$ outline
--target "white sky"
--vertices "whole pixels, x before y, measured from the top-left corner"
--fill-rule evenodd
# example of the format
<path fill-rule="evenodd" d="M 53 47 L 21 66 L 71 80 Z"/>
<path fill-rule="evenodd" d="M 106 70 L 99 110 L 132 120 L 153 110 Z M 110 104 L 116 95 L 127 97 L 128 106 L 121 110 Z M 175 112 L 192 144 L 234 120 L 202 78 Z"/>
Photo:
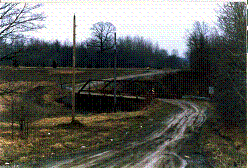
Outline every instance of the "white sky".
<path fill-rule="evenodd" d="M 47 28 L 31 33 L 36 37 L 47 40 L 53 40 L 57 39 L 62 42 L 66 40 L 72 43 L 72 30 L 73 14 L 76 13 L 76 23 L 77 27 L 76 32 L 77 43 L 90 37 L 90 29 L 94 23 L 101 21 L 110 22 L 116 26 L 117 30 L 117 38 L 121 36 L 129 35 L 133 36 L 137 35 L 142 36 L 146 39 L 151 39 L 155 45 L 157 41 L 160 47 L 170 52 L 174 49 L 178 50 L 181 57 L 186 50 L 185 37 L 186 33 L 186 29 L 190 29 L 195 21 L 204 21 L 212 26 L 217 19 L 214 9 L 218 9 L 217 1 L 201 2 L 186 2 L 152 1 L 148 0 L 134 1 L 121 0 L 111 1 L 95 1 L 91 0 L 78 3 L 67 2 L 61 3 L 61 1 L 53 3 L 46 3 L 50 0 L 39 1 L 40 2 L 46 2 L 43 7 L 38 10 L 43 11 L 47 17 L 44 23 Z"/>

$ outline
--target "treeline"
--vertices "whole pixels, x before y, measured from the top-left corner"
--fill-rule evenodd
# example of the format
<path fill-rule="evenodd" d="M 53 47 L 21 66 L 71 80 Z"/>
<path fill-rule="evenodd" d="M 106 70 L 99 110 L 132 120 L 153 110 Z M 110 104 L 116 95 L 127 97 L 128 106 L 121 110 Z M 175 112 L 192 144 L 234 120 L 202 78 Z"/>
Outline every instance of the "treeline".
<path fill-rule="evenodd" d="M 145 67 L 158 68 L 168 68 L 179 69 L 187 66 L 187 60 L 179 57 L 177 52 L 175 49 L 170 55 L 165 49 L 160 49 L 158 45 L 155 45 L 150 41 L 138 36 L 134 37 L 127 36 L 125 37 L 121 37 L 117 39 L 117 54 L 113 49 L 102 52 L 100 52 L 98 48 L 87 47 L 86 42 L 81 42 L 76 45 L 76 67 L 101 68 L 109 68 L 114 66 L 114 57 L 116 53 L 117 59 L 117 67 L 122 68 L 141 68 Z M 6 60 L 2 61 L 1 64 L 8 65 L 20 66 L 37 67 L 51 67 L 53 61 L 56 61 L 58 67 L 71 67 L 72 65 L 73 46 L 70 44 L 65 42 L 63 43 L 57 40 L 52 42 L 50 42 L 38 39 L 32 39 L 28 41 L 20 40 L 9 46 L 6 43 L 4 48 L 3 46 L 1 52 L 2 57 L 6 55 L 10 55 L 15 59 Z"/>
<path fill-rule="evenodd" d="M 213 101 L 217 103 L 217 110 L 226 121 L 228 123 L 232 122 L 237 123 L 246 123 L 246 117 L 247 108 L 246 104 L 247 100 L 246 91 L 246 18 L 246 4 L 242 2 L 233 2 L 229 3 L 225 3 L 218 11 L 218 21 L 217 23 L 218 27 L 211 27 L 203 22 L 195 22 L 192 31 L 189 32 L 187 42 L 188 49 L 187 54 L 191 70 L 197 72 L 201 73 L 202 79 L 207 79 L 215 89 Z"/>

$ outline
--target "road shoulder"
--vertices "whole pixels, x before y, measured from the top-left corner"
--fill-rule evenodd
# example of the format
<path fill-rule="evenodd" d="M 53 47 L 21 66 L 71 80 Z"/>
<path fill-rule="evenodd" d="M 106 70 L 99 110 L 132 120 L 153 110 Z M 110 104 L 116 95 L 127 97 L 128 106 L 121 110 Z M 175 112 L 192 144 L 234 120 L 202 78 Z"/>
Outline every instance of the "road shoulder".
<path fill-rule="evenodd" d="M 214 104 L 213 108 L 208 110 L 209 116 L 206 121 L 202 126 L 198 136 L 197 144 L 199 144 L 199 148 L 201 149 L 203 154 L 212 167 L 237 167 L 241 168 L 246 167 L 246 130 L 244 125 L 240 124 L 240 125 L 228 123 L 223 121 L 215 110 Z"/>

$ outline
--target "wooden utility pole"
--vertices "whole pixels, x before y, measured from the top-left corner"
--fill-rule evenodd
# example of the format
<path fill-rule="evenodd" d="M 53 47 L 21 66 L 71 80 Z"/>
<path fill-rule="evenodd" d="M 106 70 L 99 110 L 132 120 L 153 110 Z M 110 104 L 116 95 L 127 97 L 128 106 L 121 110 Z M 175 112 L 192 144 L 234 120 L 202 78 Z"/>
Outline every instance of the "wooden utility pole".
<path fill-rule="evenodd" d="M 116 41 L 116 31 L 114 34 L 114 44 L 115 42 L 114 47 L 115 51 L 114 62 L 114 112 L 116 112 L 116 106 L 117 102 L 116 93 L 116 71 L 117 57 Z"/>
<path fill-rule="evenodd" d="M 73 24 L 73 74 L 72 89 L 72 122 L 75 121 L 75 103 L 76 105 L 75 100 L 75 63 L 76 47 L 76 33 L 75 35 L 76 27 L 76 23 L 75 25 L 76 19 L 75 20 L 75 15 L 74 13 Z"/>

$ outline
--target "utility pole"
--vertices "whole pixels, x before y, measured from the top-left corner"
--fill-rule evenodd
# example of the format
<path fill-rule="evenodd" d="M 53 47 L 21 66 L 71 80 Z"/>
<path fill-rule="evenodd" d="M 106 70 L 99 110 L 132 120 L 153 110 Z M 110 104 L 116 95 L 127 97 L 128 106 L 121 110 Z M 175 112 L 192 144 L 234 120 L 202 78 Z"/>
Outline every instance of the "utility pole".
<path fill-rule="evenodd" d="M 75 35 L 76 28 L 75 21 L 76 23 L 75 15 L 74 13 L 73 24 L 73 74 L 72 89 L 72 122 L 75 121 L 75 60 L 76 48 L 75 44 L 76 46 L 76 33 Z"/>
<path fill-rule="evenodd" d="M 114 34 L 114 44 L 115 42 L 114 47 L 115 51 L 114 62 L 114 112 L 116 112 L 116 106 L 117 102 L 116 93 L 116 69 L 117 59 L 117 55 L 116 40 L 116 31 Z"/>

